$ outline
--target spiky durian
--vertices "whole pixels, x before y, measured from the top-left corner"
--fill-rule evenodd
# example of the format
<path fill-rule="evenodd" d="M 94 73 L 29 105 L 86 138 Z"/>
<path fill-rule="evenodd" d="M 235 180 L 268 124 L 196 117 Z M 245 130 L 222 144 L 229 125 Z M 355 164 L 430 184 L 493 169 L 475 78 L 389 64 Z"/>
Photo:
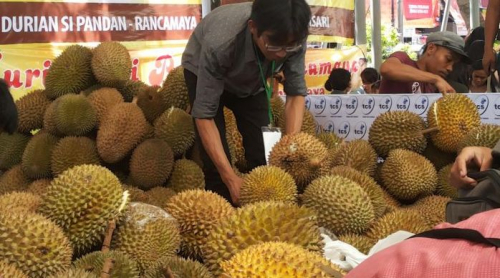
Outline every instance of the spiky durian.
<path fill-rule="evenodd" d="M 53 175 L 56 176 L 60 174 L 66 170 L 78 165 L 89 164 L 100 165 L 100 160 L 95 141 L 87 137 L 76 137 L 71 136 L 63 138 L 59 141 L 53 150 L 51 157 L 51 167 Z"/>
<path fill-rule="evenodd" d="M 29 133 L 30 131 L 42 128 L 43 124 L 43 117 L 47 108 L 51 102 L 47 97 L 43 90 L 35 90 L 22 97 L 16 101 L 16 105 L 18 112 L 19 123 L 18 127 L 18 131 L 24 133 Z"/>
<path fill-rule="evenodd" d="M 194 143 L 195 135 L 194 124 L 191 115 L 180 109 L 172 107 L 164 112 L 155 122 L 155 137 L 166 141 L 172 149 L 175 156 L 181 155 L 187 151 Z"/>
<path fill-rule="evenodd" d="M 260 166 L 255 168 L 248 174 L 244 176 L 244 182 L 240 190 L 240 197 L 239 199 L 240 205 L 244 205 L 261 201 L 279 201 L 295 203 L 297 202 L 297 187 L 292 176 L 280 168 L 273 166 Z"/>
<path fill-rule="evenodd" d="M 91 68 L 97 80 L 102 84 L 108 86 L 112 86 L 117 84 L 121 81 L 129 80 L 132 67 L 132 63 L 130 55 L 126 47 L 119 42 L 107 41 L 105 42 L 101 42 L 97 47 L 93 49 L 93 56 L 91 60 Z"/>
<path fill-rule="evenodd" d="M 205 177 L 203 172 L 201 168 L 193 161 L 186 159 L 180 159 L 175 162 L 171 176 L 168 182 L 167 187 L 177 192 L 181 192 L 185 190 L 196 189 L 205 189 Z"/>
<path fill-rule="evenodd" d="M 12 167 L 17 164 L 21 163 L 23 153 L 27 145 L 31 138 L 31 136 L 18 133 L 9 134 L 3 131 L 0 135 L 0 169 L 6 170 Z"/>

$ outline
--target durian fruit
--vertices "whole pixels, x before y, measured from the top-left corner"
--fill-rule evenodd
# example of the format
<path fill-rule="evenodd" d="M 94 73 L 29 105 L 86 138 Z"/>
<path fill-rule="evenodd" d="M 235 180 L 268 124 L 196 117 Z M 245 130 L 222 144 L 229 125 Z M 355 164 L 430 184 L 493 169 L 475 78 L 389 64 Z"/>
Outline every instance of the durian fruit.
<path fill-rule="evenodd" d="M 315 135 L 316 133 L 316 121 L 314 117 L 310 111 L 306 109 L 305 108 L 303 116 L 303 120 L 301 128 L 301 132 L 306 133 L 311 135 Z M 284 114 L 280 117 L 279 116 L 278 128 L 279 126 L 284 133 L 286 126 L 286 121 L 285 114 Z"/>
<path fill-rule="evenodd" d="M 267 242 L 259 244 L 253 245 L 238 253 L 227 261 L 221 262 L 221 266 L 223 271 L 227 277 L 238 278 L 280 277 L 295 277 L 299 278 L 322 277 L 342 277 L 346 274 L 341 270 L 339 266 L 335 265 L 319 254 L 309 251 L 300 246 L 284 242 Z"/>
<path fill-rule="evenodd" d="M 33 136 L 26 147 L 22 157 L 22 167 L 23 171 L 28 177 L 33 179 L 48 178 L 52 177 L 51 166 L 51 157 L 54 149 L 59 139 L 53 135 L 49 133 L 40 133 Z"/>
<path fill-rule="evenodd" d="M 383 198 L 385 202 L 386 205 L 386 209 L 385 213 L 391 212 L 396 210 L 400 208 L 401 206 L 401 205 L 398 200 L 397 200 L 385 190 L 383 190 Z"/>
<path fill-rule="evenodd" d="M 97 83 L 81 91 L 80 93 L 88 97 L 91 94 L 95 91 L 96 91 L 102 88 L 105 88 L 105 86 L 101 84 Z"/>
<path fill-rule="evenodd" d="M 162 208 L 165 208 L 171 198 L 177 194 L 177 192 L 176 192 L 170 188 L 163 187 L 159 186 L 157 186 L 145 192 L 147 199 L 146 203 L 152 205 Z"/>
<path fill-rule="evenodd" d="M 91 68 L 97 80 L 102 84 L 106 86 L 111 86 L 115 85 L 121 81 L 124 81 L 130 79 L 132 64 L 130 55 L 126 47 L 118 42 L 107 41 L 105 42 L 101 42 L 97 47 L 93 49 L 93 56 L 91 62 Z"/>
<path fill-rule="evenodd" d="M 101 276 L 101 273 L 106 259 L 112 258 L 113 262 L 113 265 L 107 277 L 112 278 L 139 278 L 139 272 L 137 263 L 126 255 L 120 252 L 115 251 L 111 251 L 104 253 L 101 251 L 97 251 L 88 254 L 80 258 L 73 263 L 74 267 L 93 273 L 97 276 Z"/>
<path fill-rule="evenodd" d="M 31 182 L 29 178 L 25 175 L 20 164 L 13 167 L 4 173 L 0 177 L 0 195 L 15 191 L 26 191 L 28 187 Z"/>
<path fill-rule="evenodd" d="M 280 97 L 276 96 L 271 98 L 271 101 L 270 101 L 274 124 L 275 126 L 279 126 L 279 123 L 284 122 L 283 120 L 285 111 L 285 104 L 284 100 Z"/>
<path fill-rule="evenodd" d="M 114 88 L 104 87 L 96 90 L 89 94 L 87 98 L 90 103 L 96 112 L 97 122 L 98 126 L 102 122 L 103 118 L 109 111 L 113 106 L 124 102 L 124 99 L 120 92 Z"/>
<path fill-rule="evenodd" d="M 26 275 L 20 270 L 16 267 L 12 265 L 2 261 L 0 261 L 0 277 L 11 278 L 28 278 L 28 276 Z"/>
<path fill-rule="evenodd" d="M 143 278 L 162 278 L 167 277 L 167 273 L 170 273 L 174 275 L 174 277 L 199 278 L 215 278 L 208 270 L 204 265 L 197 261 L 182 258 L 182 257 L 175 256 L 173 257 L 165 257 L 156 262 L 154 266 L 147 270 Z"/>
<path fill-rule="evenodd" d="M 349 179 L 339 176 L 327 175 L 314 180 L 305 190 L 302 196 L 302 204 L 316 212 L 320 226 L 324 227 L 337 235 L 352 233 L 360 234 L 366 231 L 375 219 L 374 208 L 368 194 L 363 190 L 359 184 Z"/>
<path fill-rule="evenodd" d="M 432 140 L 428 140 L 427 148 L 426 148 L 422 154 L 425 157 L 430 161 L 431 161 L 437 171 L 438 171 L 445 166 L 455 161 L 457 155 L 456 153 L 452 153 L 444 152 L 436 147 L 432 142 Z"/>
<path fill-rule="evenodd" d="M 321 141 L 327 148 L 329 153 L 329 157 L 331 158 L 335 157 L 335 155 L 337 151 L 343 143 L 344 142 L 342 138 L 338 137 L 334 132 L 323 132 L 325 131 L 321 132 L 316 135 L 317 139 Z"/>
<path fill-rule="evenodd" d="M 149 139 L 141 143 L 133 152 L 130 163 L 130 176 L 135 184 L 139 186 L 142 189 L 147 189 L 164 184 L 172 171 L 174 163 L 174 158 L 173 153 L 169 145 L 164 141 L 160 139 Z"/>
<path fill-rule="evenodd" d="M 194 143 L 195 136 L 194 123 L 191 115 L 178 108 L 172 107 L 168 109 L 156 120 L 154 125 L 155 129 L 155 137 L 166 141 L 172 149 L 175 156 L 179 156 L 186 152 Z"/>
<path fill-rule="evenodd" d="M 479 113 L 475 104 L 468 96 L 461 94 L 447 94 L 440 98 L 432 104 L 428 111 L 427 118 L 429 128 L 438 127 L 439 131 L 430 134 L 432 140 L 435 146 L 445 152 L 456 152 L 461 142 L 471 130 L 479 126 L 481 122 Z"/>
<path fill-rule="evenodd" d="M 424 121 L 420 116 L 415 113 L 407 111 L 388 111 L 378 116 L 373 123 L 369 131 L 369 142 L 373 147 L 379 156 L 386 157 L 392 149 L 407 149 L 421 154 L 427 145 L 427 140 L 422 132 L 426 126 Z"/>
<path fill-rule="evenodd" d="M 137 95 L 137 104 L 142 110 L 147 120 L 152 124 L 153 124 L 156 119 L 161 115 L 162 115 L 165 110 L 171 106 L 165 106 L 163 101 L 159 86 L 148 86 L 147 88 L 141 91 Z"/>
<path fill-rule="evenodd" d="M 400 201 L 407 202 L 412 202 L 424 196 L 431 195 L 436 188 L 437 182 L 437 173 L 431 162 L 424 157 L 412 151 L 400 149 L 396 149 L 391 151 L 388 156 L 382 167 L 381 172 L 384 187 L 386 188 L 388 192 Z"/>
<path fill-rule="evenodd" d="M 430 229 L 430 228 L 424 218 L 425 216 L 418 213 L 418 212 L 406 209 L 400 209 L 386 214 L 375 223 L 366 234 L 369 237 L 375 239 L 382 239 L 398 231 L 407 231 L 416 234 L 423 232 Z"/>
<path fill-rule="evenodd" d="M 72 253 L 71 245 L 61 229 L 55 223 L 40 215 L 32 213 L 11 212 L 9 213 L 0 213 L 0 260 L 12 265 L 30 277 L 43 278 L 61 271 L 67 268 L 71 265 Z"/>
<path fill-rule="evenodd" d="M 51 167 L 53 175 L 56 176 L 60 174 L 66 170 L 78 165 L 91 164 L 100 165 L 100 159 L 97 150 L 96 143 L 91 139 L 87 137 L 76 137 L 70 136 L 64 138 L 59 141 L 53 150 L 51 158 Z"/>
<path fill-rule="evenodd" d="M 186 159 L 180 159 L 175 161 L 172 173 L 168 182 L 167 187 L 177 192 L 181 192 L 186 190 L 195 189 L 205 189 L 205 178 L 204 174 L 202 170 L 194 161 Z"/>
<path fill-rule="evenodd" d="M 234 255 L 252 245 L 264 242 L 275 241 L 282 241 L 296 244 L 310 251 L 315 252 L 322 253 L 323 244 L 317 224 L 315 214 L 307 208 L 288 203 L 272 202 L 261 202 L 244 206 L 240 208 L 232 215 L 221 220 L 211 231 L 206 243 L 202 248 L 203 260 L 205 264 L 214 275 L 218 277 L 221 273 L 220 263 L 231 258 Z"/>
<path fill-rule="evenodd" d="M 97 276 L 94 274 L 86 271 L 82 269 L 74 268 L 69 268 L 69 269 L 51 276 L 48 278 L 97 278 L 101 275 Z"/>
<path fill-rule="evenodd" d="M 212 228 L 222 219 L 234 213 L 234 209 L 230 203 L 218 194 L 208 191 L 198 189 L 185 191 L 174 196 L 168 201 L 166 208 L 167 212 L 171 214 L 178 222 L 182 239 L 181 248 L 181 252 L 186 256 L 195 259 L 201 259 L 202 255 L 201 247 L 205 244 L 208 236 Z"/>
<path fill-rule="evenodd" d="M 51 102 L 47 97 L 43 90 L 35 90 L 22 97 L 16 101 L 16 105 L 18 112 L 19 123 L 18 128 L 18 132 L 29 133 L 30 131 L 42 128 L 43 124 L 43 117 L 47 108 Z"/>
<path fill-rule="evenodd" d="M 122 185 L 122 187 L 124 191 L 128 191 L 129 197 L 130 202 L 139 202 L 148 203 L 149 199 L 149 196 L 142 190 L 134 186 L 124 185 Z"/>
<path fill-rule="evenodd" d="M 359 185 L 366 192 L 370 198 L 375 214 L 375 218 L 379 218 L 385 213 L 386 209 L 386 202 L 384 199 L 384 193 L 382 188 L 377 184 L 373 178 L 352 168 L 345 166 L 339 166 L 332 168 L 330 174 L 336 176 L 340 176 L 348 179 L 353 181 Z"/>
<path fill-rule="evenodd" d="M 124 99 L 125 102 L 132 102 L 135 96 L 137 95 L 143 90 L 147 89 L 148 85 L 143 82 L 139 80 L 123 80 L 125 81 L 120 81 L 115 87 L 122 95 Z"/>
<path fill-rule="evenodd" d="M 67 170 L 54 179 L 43 196 L 43 201 L 39 208 L 39 212 L 52 220 L 62 228 L 71 242 L 76 253 L 80 254 L 96 244 L 101 243 L 107 226 L 108 221 L 116 217 L 126 204 L 127 196 L 124 192 L 118 179 L 112 172 L 102 166 L 92 165 L 79 165 Z"/>
<path fill-rule="evenodd" d="M 81 136 L 88 133 L 96 126 L 97 120 L 97 115 L 95 110 L 92 105 L 86 97 L 82 95 L 69 94 L 61 97 L 56 100 L 58 102 L 53 116 L 58 132 L 65 135 Z"/>
<path fill-rule="evenodd" d="M 299 133 L 292 135 L 284 135 L 277 144 L 273 147 L 269 156 L 269 164 L 275 166 L 279 167 L 286 171 L 293 176 L 300 191 L 303 188 L 313 180 L 318 177 L 327 172 L 329 166 L 327 162 L 328 160 L 328 151 L 324 144 L 322 143 L 312 135 L 305 133 Z"/>
<path fill-rule="evenodd" d="M 240 197 L 239 199 L 240 205 L 244 205 L 261 201 L 280 201 L 293 203 L 297 203 L 297 187 L 292 176 L 280 168 L 273 166 L 260 166 L 253 169 L 249 174 L 245 175 L 243 184 L 240 190 Z"/>
<path fill-rule="evenodd" d="M 332 162 L 332 166 L 348 166 L 368 175 L 374 177 L 375 171 L 377 164 L 377 154 L 373 148 L 368 141 L 359 139 L 358 140 L 354 140 L 340 146 L 335 155 Z"/>
<path fill-rule="evenodd" d="M 340 241 L 350 244 L 363 254 L 368 254 L 372 247 L 377 243 L 377 239 L 370 238 L 364 235 L 350 234 L 346 234 L 344 235 L 340 235 L 339 238 Z"/>
<path fill-rule="evenodd" d="M 429 227 L 433 227 L 441 223 L 446 221 L 446 207 L 447 203 L 452 199 L 448 197 L 432 195 L 433 196 L 428 196 L 418 200 L 412 205 L 407 207 L 414 210 L 418 212 L 424 219 Z"/>
<path fill-rule="evenodd" d="M 450 164 L 440 169 L 438 173 L 438 180 L 436 190 L 436 194 L 447 197 L 454 198 L 458 198 L 458 189 L 450 184 L 449 181 L 450 174 L 453 164 Z"/>
<path fill-rule="evenodd" d="M 87 47 L 75 44 L 68 47 L 58 56 L 53 61 L 48 71 L 45 81 L 45 94 L 51 99 L 55 99 L 63 95 L 72 93 L 75 94 L 89 87 L 96 82 L 92 73 L 91 64 L 91 60 L 93 59 L 92 51 Z"/>
<path fill-rule="evenodd" d="M 52 180 L 50 179 L 39 179 L 34 181 L 28 186 L 27 191 L 28 192 L 41 196 L 45 193 Z"/>
<path fill-rule="evenodd" d="M 54 135 L 61 135 L 57 128 L 56 122 L 55 119 L 56 110 L 59 102 L 56 100 L 51 103 L 47 108 L 43 117 L 43 130 L 44 130 Z"/>
<path fill-rule="evenodd" d="M 146 135 L 147 129 L 147 122 L 140 108 L 132 103 L 121 103 L 112 107 L 109 111 L 106 117 L 102 121 L 97 134 L 97 148 L 100 156 L 106 163 L 115 163 L 127 156 L 142 139 Z"/>
<path fill-rule="evenodd" d="M 178 225 L 175 219 L 164 210 L 160 208 L 146 204 L 134 202 L 130 203 L 125 213 L 123 221 L 119 223 L 113 235 L 112 244 L 112 250 L 121 251 L 137 262 L 139 269 L 141 273 L 152 266 L 158 260 L 163 257 L 175 255 L 179 248 L 181 240 Z"/>
<path fill-rule="evenodd" d="M 165 79 L 159 92 L 162 98 L 165 107 L 175 107 L 188 112 L 189 104 L 189 99 L 188 90 L 185 82 L 184 73 L 184 68 L 181 66 L 177 66 L 170 71 Z"/>
<path fill-rule="evenodd" d="M 19 133 L 8 134 L 7 132 L 2 132 L 0 135 L 0 169 L 6 170 L 12 167 L 17 164 L 21 163 L 23 153 L 27 145 L 31 138 L 31 136 Z"/>
<path fill-rule="evenodd" d="M 232 111 L 226 107 L 223 108 L 225 122 L 226 138 L 230 154 L 231 161 L 233 165 L 242 170 L 246 171 L 247 165 L 245 154 L 245 150 L 243 144 L 243 139 L 241 134 L 238 129 L 236 119 Z"/>
<path fill-rule="evenodd" d="M 4 213 L 19 212 L 28 212 L 35 213 L 41 202 L 41 197 L 32 193 L 24 192 L 11 192 L 11 193 L 0 195 L 0 213 Z"/>
<path fill-rule="evenodd" d="M 481 125 L 471 130 L 464 138 L 460 143 L 458 147 L 457 152 L 458 154 L 464 148 L 470 146 L 477 146 L 490 148 L 494 148 L 496 144 L 500 139 L 500 126 L 491 124 L 481 124 Z"/>

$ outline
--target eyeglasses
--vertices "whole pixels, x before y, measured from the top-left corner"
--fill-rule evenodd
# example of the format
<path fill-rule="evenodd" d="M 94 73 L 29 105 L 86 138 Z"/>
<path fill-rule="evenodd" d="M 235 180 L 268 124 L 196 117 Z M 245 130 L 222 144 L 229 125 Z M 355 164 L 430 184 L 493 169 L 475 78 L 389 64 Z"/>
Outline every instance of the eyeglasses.
<path fill-rule="evenodd" d="M 268 45 L 266 42 L 265 46 L 266 50 L 272 52 L 278 52 L 284 50 L 288 53 L 295 52 L 301 49 L 303 45 L 299 44 L 294 46 L 278 46 Z"/>

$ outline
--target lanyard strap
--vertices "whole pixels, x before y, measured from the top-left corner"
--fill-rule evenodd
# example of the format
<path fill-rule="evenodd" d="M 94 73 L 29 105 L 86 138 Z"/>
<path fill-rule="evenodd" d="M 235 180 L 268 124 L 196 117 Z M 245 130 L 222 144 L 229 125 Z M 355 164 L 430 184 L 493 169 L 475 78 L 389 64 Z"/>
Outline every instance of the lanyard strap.
<path fill-rule="evenodd" d="M 264 86 L 267 93 L 268 105 L 268 111 L 270 124 L 272 127 L 273 123 L 273 118 L 271 106 L 271 99 L 273 91 L 274 83 L 274 79 L 275 61 L 272 61 L 271 68 L 271 85 L 268 84 L 265 77 L 260 60 L 260 59 L 255 48 L 256 55 L 259 68 L 262 81 Z"/>

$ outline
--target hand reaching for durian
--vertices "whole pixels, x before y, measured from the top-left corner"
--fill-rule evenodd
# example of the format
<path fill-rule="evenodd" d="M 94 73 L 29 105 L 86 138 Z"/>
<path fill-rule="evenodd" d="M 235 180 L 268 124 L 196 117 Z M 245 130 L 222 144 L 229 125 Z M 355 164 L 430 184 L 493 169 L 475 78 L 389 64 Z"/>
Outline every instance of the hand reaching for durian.
<path fill-rule="evenodd" d="M 460 153 L 457 157 L 451 169 L 449 180 L 450 185 L 459 188 L 473 187 L 477 184 L 475 180 L 467 176 L 467 166 L 475 166 L 481 169 L 479 170 L 482 171 L 487 170 L 491 167 L 493 159 L 491 154 L 492 150 L 490 148 L 482 147 L 465 147 Z"/>
<path fill-rule="evenodd" d="M 234 176 L 227 180 L 225 183 L 229 190 L 233 204 L 235 205 L 239 205 L 239 200 L 241 187 L 243 186 L 244 180 L 240 177 L 235 174 L 234 175 Z"/>
<path fill-rule="evenodd" d="M 455 89 L 445 80 L 443 78 L 439 77 L 437 83 L 436 81 L 435 85 L 440 93 L 444 95 L 450 93 L 456 93 Z"/>

